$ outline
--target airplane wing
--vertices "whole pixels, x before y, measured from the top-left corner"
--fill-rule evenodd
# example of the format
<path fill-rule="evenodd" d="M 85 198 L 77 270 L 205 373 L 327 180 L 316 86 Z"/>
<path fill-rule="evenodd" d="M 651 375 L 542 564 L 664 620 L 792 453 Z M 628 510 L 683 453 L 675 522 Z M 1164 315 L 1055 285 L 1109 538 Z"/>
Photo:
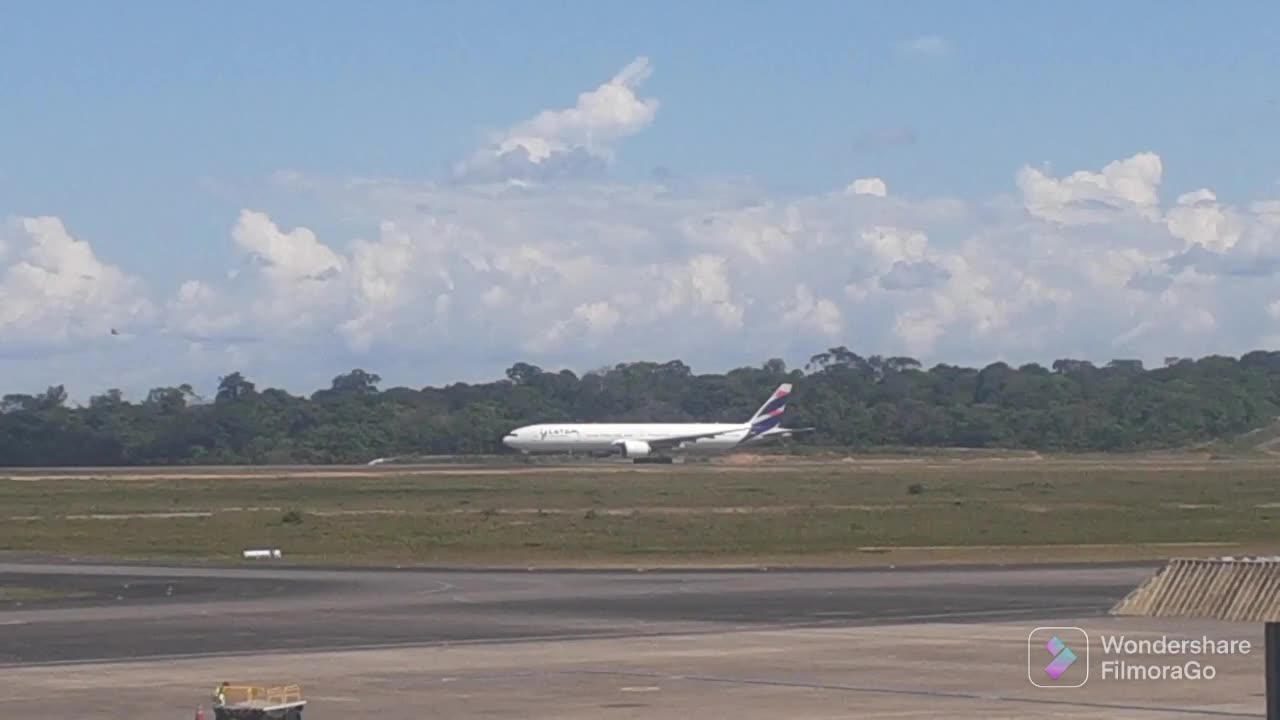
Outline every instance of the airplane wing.
<path fill-rule="evenodd" d="M 799 433 L 816 431 L 816 427 L 796 428 L 788 428 L 781 427 L 771 429 L 761 434 L 756 436 L 756 438 L 786 438 Z"/>
<path fill-rule="evenodd" d="M 682 443 L 717 436 L 729 431 L 721 431 L 708 432 L 649 439 L 641 439 L 640 441 L 645 442 L 654 450 L 661 450 L 674 448 Z"/>

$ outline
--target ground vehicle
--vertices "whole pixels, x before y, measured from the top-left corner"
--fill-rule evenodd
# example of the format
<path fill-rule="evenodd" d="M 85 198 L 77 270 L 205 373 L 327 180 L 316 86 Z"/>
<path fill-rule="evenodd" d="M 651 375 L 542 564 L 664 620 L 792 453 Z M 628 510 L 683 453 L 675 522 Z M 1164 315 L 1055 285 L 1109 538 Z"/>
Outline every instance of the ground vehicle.
<path fill-rule="evenodd" d="M 301 687 L 297 684 L 271 687 L 226 684 L 221 686 L 222 701 L 213 703 L 214 720 L 301 720 L 306 701 L 302 699 Z"/>

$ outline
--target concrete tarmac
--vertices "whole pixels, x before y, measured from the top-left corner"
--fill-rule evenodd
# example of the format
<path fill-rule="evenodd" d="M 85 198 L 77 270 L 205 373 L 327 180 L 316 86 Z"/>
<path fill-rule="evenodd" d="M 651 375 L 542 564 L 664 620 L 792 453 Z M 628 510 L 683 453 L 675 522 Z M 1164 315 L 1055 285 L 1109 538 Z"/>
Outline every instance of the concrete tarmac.
<path fill-rule="evenodd" d="M 0 704 L 11 717 L 127 717 L 145 720 L 189 716 L 217 681 L 303 684 L 311 701 L 306 715 L 313 720 L 353 716 L 399 718 L 512 716 L 546 718 L 644 717 L 823 718 L 847 717 L 1066 718 L 1257 717 L 1261 708 L 1261 628 L 1126 620 L 1104 616 L 1113 603 L 1151 574 L 1152 566 L 624 572 L 229 569 L 0 563 L 0 586 L 43 589 L 37 601 L 0 603 Z M 1204 632 L 1216 638 L 1257 636 L 1255 656 L 1222 658 L 1214 681 L 1107 681 L 1096 678 L 1080 690 L 1038 689 L 1029 682 L 1027 634 L 1042 625 L 1069 625 L 1139 636 Z"/>

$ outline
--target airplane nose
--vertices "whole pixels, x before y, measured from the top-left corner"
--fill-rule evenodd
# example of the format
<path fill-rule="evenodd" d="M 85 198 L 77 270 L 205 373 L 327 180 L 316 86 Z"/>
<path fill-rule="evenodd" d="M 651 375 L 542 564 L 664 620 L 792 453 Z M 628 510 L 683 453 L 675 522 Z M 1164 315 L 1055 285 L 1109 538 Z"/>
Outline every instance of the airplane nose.
<path fill-rule="evenodd" d="M 513 432 L 508 434 L 502 439 L 503 444 L 509 447 L 515 447 L 514 445 L 517 435 Z"/>

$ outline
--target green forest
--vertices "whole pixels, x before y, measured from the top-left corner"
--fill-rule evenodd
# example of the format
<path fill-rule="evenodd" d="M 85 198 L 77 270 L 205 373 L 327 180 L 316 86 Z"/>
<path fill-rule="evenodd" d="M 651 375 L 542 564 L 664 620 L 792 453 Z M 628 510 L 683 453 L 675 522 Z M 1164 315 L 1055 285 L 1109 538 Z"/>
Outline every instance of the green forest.
<path fill-rule="evenodd" d="M 1268 424 L 1280 413 L 1280 352 L 1254 351 L 1239 357 L 1170 358 L 1159 368 L 1144 368 L 1140 361 L 1114 360 L 1104 365 L 1073 359 L 1016 367 L 1000 362 L 977 368 L 940 364 L 927 369 L 910 357 L 862 356 L 840 346 L 814 355 L 801 370 L 776 359 L 720 374 L 694 374 L 682 361 L 626 363 L 580 375 L 517 362 L 501 379 L 482 384 L 381 388 L 379 375 L 359 368 L 333 378 L 332 385 L 305 397 L 258 385 L 238 371 L 221 378 L 213 398 L 198 397 L 189 385 L 153 388 L 144 400 L 127 401 L 119 390 L 107 390 L 82 406 L 69 405 L 63 385 L 35 394 L 6 394 L 0 404 L 0 466 L 362 463 L 377 457 L 506 453 L 499 439 L 514 426 L 545 421 L 745 421 L 781 381 L 796 384 L 785 420 L 790 427 L 816 426 L 818 430 L 791 443 L 835 448 L 944 447 L 1028 449 L 1059 452 L 1122 451 L 1178 447 L 1238 434 Z"/>

